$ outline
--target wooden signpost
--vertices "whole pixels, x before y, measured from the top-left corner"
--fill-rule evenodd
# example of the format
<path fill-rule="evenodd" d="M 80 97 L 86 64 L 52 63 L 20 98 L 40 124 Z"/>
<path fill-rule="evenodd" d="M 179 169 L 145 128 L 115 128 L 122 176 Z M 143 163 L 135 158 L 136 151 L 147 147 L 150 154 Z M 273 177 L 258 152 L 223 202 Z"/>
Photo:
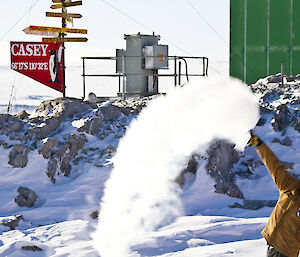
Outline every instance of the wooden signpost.
<path fill-rule="evenodd" d="M 70 7 L 75 6 L 82 5 L 82 1 L 68 2 L 64 1 L 64 5 L 63 3 L 55 4 L 50 7 L 52 9 L 59 9 L 65 7 Z"/>
<path fill-rule="evenodd" d="M 50 32 L 55 33 L 72 33 L 87 34 L 87 30 L 85 29 L 78 29 L 70 28 L 62 27 L 64 28 L 54 27 L 36 26 L 30 26 L 25 29 L 28 29 L 30 31 Z"/>
<path fill-rule="evenodd" d="M 88 40 L 87 38 L 81 37 L 67 37 L 69 38 L 63 37 L 65 38 L 61 37 L 56 37 L 52 38 L 42 38 L 42 42 L 87 42 Z"/>
<path fill-rule="evenodd" d="M 73 13 L 60 13 L 50 12 L 46 12 L 46 17 L 54 17 L 69 18 L 82 18 L 82 15 L 81 14 Z"/>
<path fill-rule="evenodd" d="M 45 36 L 53 36 L 49 38 L 42 38 L 42 44 L 46 45 L 37 46 L 25 45 L 29 54 L 33 51 L 39 52 L 38 46 L 41 50 L 52 47 L 52 56 L 46 58 L 51 58 L 50 62 L 54 63 L 49 67 L 47 66 L 48 71 L 52 74 L 49 74 L 54 78 L 56 74 L 62 73 L 62 81 L 61 85 L 50 86 L 49 83 L 46 85 L 62 92 L 63 90 L 63 95 L 65 98 L 65 62 L 64 53 L 65 49 L 64 42 L 87 42 L 88 39 L 85 37 L 65 37 L 67 32 L 68 33 L 87 34 L 87 29 L 67 28 L 67 22 L 73 22 L 73 19 L 78 19 L 82 18 L 82 15 L 77 13 L 68 13 L 66 8 L 82 5 L 82 1 L 62 0 L 51 0 L 54 4 L 49 7 L 52 9 L 61 9 L 61 12 L 46 12 L 46 17 L 54 17 L 62 19 L 62 27 L 31 26 L 27 27 L 22 31 L 27 34 Z M 19 45 L 16 43 L 12 45 L 13 47 L 14 53 L 16 53 Z M 24 46 L 20 42 L 20 49 L 18 53 L 23 53 Z M 56 67 L 61 67 L 61 71 L 56 70 L 55 72 L 52 71 L 52 67 L 58 68 Z M 46 82 L 41 82 L 45 79 L 39 79 L 40 83 L 46 84 Z M 14 63 L 15 70 L 17 70 L 17 62 Z M 55 81 L 57 84 L 59 80 L 56 75 Z M 58 49 L 54 48 L 55 44 L 57 44 Z"/>

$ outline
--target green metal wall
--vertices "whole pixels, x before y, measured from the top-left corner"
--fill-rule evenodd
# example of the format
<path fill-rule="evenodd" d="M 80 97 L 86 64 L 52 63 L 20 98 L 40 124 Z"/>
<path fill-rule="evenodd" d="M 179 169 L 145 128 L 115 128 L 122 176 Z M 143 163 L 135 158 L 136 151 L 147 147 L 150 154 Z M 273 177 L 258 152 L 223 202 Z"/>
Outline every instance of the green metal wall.
<path fill-rule="evenodd" d="M 300 0 L 230 0 L 230 75 L 238 78 L 249 84 L 255 82 L 260 78 L 280 72 L 281 62 L 284 61 L 285 74 L 294 75 L 300 73 Z"/>

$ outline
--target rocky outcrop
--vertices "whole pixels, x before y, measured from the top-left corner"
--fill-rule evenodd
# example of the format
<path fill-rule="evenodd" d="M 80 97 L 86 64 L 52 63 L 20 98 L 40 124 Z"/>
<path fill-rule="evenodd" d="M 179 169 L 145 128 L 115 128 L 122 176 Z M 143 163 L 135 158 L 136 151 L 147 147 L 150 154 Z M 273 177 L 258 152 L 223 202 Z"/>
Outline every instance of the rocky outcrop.
<path fill-rule="evenodd" d="M 8 227 L 12 230 L 16 230 L 14 229 L 19 226 L 20 221 L 23 220 L 24 222 L 24 218 L 23 215 L 18 215 L 13 218 L 7 221 L 3 221 L 0 223 L 4 226 Z"/>
<path fill-rule="evenodd" d="M 24 127 L 24 122 L 21 121 L 17 118 L 9 114 L 0 114 L 0 129 L 4 131 L 11 132 L 20 132 Z"/>
<path fill-rule="evenodd" d="M 83 149 L 87 141 L 86 135 L 82 134 L 78 135 L 72 134 L 69 138 L 67 142 L 63 143 L 58 143 L 58 139 L 48 140 L 39 152 L 41 154 L 47 159 L 49 159 L 47 167 L 47 171 L 46 173 L 50 180 L 54 183 L 56 182 L 55 175 L 59 173 L 65 176 L 69 176 L 72 168 L 71 162 L 78 154 L 81 149 Z M 60 172 L 57 170 L 60 169 Z"/>
<path fill-rule="evenodd" d="M 55 176 L 58 166 L 57 160 L 55 158 L 51 158 L 48 162 L 47 167 L 47 171 L 46 173 L 48 177 L 51 181 L 53 183 L 55 183 Z"/>
<path fill-rule="evenodd" d="M 52 149 L 57 146 L 59 142 L 57 138 L 53 139 L 49 139 L 44 143 L 43 147 L 39 150 L 39 154 L 42 154 L 43 157 L 47 159 L 49 159 L 52 155 L 53 154 Z"/>
<path fill-rule="evenodd" d="M 22 120 L 23 120 L 27 119 L 29 116 L 29 114 L 24 110 L 20 112 L 15 116 L 19 119 Z"/>
<path fill-rule="evenodd" d="M 116 120 L 121 116 L 122 112 L 121 113 L 121 108 L 111 104 L 107 104 L 107 105 L 103 107 L 100 109 L 100 113 L 101 113 L 103 117 L 103 121 L 106 122 L 111 122 Z M 99 113 L 97 114 L 100 116 L 102 116 Z"/>
<path fill-rule="evenodd" d="M 290 112 L 287 106 L 287 105 L 284 104 L 279 106 L 278 105 L 277 112 L 274 117 L 274 121 L 272 124 L 275 131 L 282 131 L 286 129 L 292 122 L 293 120 Z"/>
<path fill-rule="evenodd" d="M 18 145 L 15 145 L 12 149 L 9 154 L 9 161 L 8 163 L 15 168 L 23 168 L 27 165 L 28 161 L 28 154 L 30 150 L 31 149 L 27 146 L 22 144 Z"/>
<path fill-rule="evenodd" d="M 35 116 L 45 116 L 43 117 L 52 116 L 58 118 L 59 122 L 65 121 L 67 118 L 71 118 L 73 115 L 82 113 L 86 111 L 90 108 L 89 104 L 80 99 L 72 98 L 56 98 L 56 99 L 44 101 L 42 103 L 35 111 Z"/>
<path fill-rule="evenodd" d="M 92 117 L 85 122 L 83 126 L 78 129 L 79 132 L 85 132 L 87 133 L 95 136 L 98 135 L 101 130 L 103 126 L 103 121 L 101 117 Z"/>
<path fill-rule="evenodd" d="M 189 160 L 187 164 L 187 166 L 179 175 L 175 180 L 175 182 L 181 187 L 179 188 L 183 188 L 183 186 L 185 182 L 185 176 L 187 173 L 196 174 L 197 170 L 197 169 L 199 162 L 200 155 L 196 154 L 193 154 Z"/>
<path fill-rule="evenodd" d="M 224 141 L 217 141 L 211 145 L 208 151 L 208 161 L 206 167 L 206 169 L 211 177 L 216 181 L 215 188 L 215 192 L 218 193 L 226 194 L 232 197 L 240 198 L 244 198 L 243 194 L 240 189 L 235 183 L 235 175 L 231 170 L 233 166 L 239 159 L 238 153 L 234 150 L 234 145 L 228 143 Z"/>
<path fill-rule="evenodd" d="M 19 187 L 17 191 L 19 194 L 15 198 L 15 202 L 21 207 L 33 207 L 36 201 L 38 196 L 37 195 L 34 191 L 28 188 L 24 187 Z"/>
<path fill-rule="evenodd" d="M 60 124 L 59 119 L 56 117 L 52 117 L 48 119 L 43 123 L 38 126 L 37 126 L 30 130 L 30 132 L 34 134 L 38 139 L 42 139 L 48 136 L 58 128 L 59 128 Z"/>

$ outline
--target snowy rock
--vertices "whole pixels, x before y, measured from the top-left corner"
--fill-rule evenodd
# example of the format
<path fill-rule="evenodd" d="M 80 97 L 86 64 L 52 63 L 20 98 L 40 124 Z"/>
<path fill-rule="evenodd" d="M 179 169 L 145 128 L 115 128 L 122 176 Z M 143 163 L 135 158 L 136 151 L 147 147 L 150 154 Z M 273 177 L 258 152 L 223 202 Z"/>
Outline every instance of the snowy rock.
<path fill-rule="evenodd" d="M 20 112 L 15 116 L 19 119 L 22 120 L 23 120 L 27 119 L 29 116 L 29 114 L 24 110 Z"/>
<path fill-rule="evenodd" d="M 229 206 L 231 208 L 239 208 L 253 210 L 257 210 L 267 206 L 268 207 L 273 207 L 276 205 L 277 201 L 278 200 L 243 200 L 243 204 L 235 203 L 234 204 Z"/>
<path fill-rule="evenodd" d="M 27 165 L 28 161 L 28 154 L 30 150 L 31 149 L 27 146 L 22 144 L 18 145 L 15 145 L 12 149 L 9 154 L 9 161 L 8 163 L 15 168 L 23 168 Z"/>
<path fill-rule="evenodd" d="M 36 252 L 34 251 L 43 251 L 43 249 L 37 246 L 33 245 L 34 246 L 22 246 L 21 249 L 23 250 L 32 251 Z"/>
<path fill-rule="evenodd" d="M 175 180 L 176 183 L 182 188 L 185 182 L 185 175 L 188 173 L 196 174 L 200 156 L 197 154 L 193 154 L 191 158 L 189 160 L 186 169 L 183 170 L 180 174 Z"/>
<path fill-rule="evenodd" d="M 17 118 L 9 114 L 0 114 L 0 125 L 2 125 L 11 121 L 12 122 L 17 122 L 18 120 Z"/>
<path fill-rule="evenodd" d="M 284 138 L 281 142 L 281 144 L 287 146 L 291 146 L 292 145 L 292 141 L 291 140 L 288 136 Z"/>
<path fill-rule="evenodd" d="M 78 129 L 79 132 L 85 132 L 92 135 L 96 136 L 101 130 L 103 126 L 103 123 L 102 118 L 98 117 L 93 117 L 91 118 L 85 122 L 83 126 Z"/>
<path fill-rule="evenodd" d="M 108 145 L 108 147 L 101 152 L 101 157 L 111 158 L 114 154 L 116 151 L 116 150 L 112 145 Z"/>
<path fill-rule="evenodd" d="M 24 187 L 19 187 L 17 191 L 19 193 L 15 199 L 15 202 L 21 207 L 33 207 L 35 203 L 38 196 L 37 195 L 34 191 L 28 188 Z"/>
<path fill-rule="evenodd" d="M 55 178 L 54 178 L 56 173 L 58 164 L 57 165 L 57 160 L 55 158 L 51 158 L 48 162 L 47 167 L 47 171 L 46 173 L 49 178 L 54 185 L 55 182 Z"/>
<path fill-rule="evenodd" d="M 63 175 L 68 176 L 70 175 L 71 167 L 70 162 L 70 158 L 69 156 L 65 156 L 62 160 L 61 165 L 60 163 L 60 167 L 62 174 L 65 174 Z"/>
<path fill-rule="evenodd" d="M 228 172 L 230 171 L 234 164 L 238 161 L 239 157 L 232 144 L 220 140 L 211 145 L 209 150 L 208 153 L 208 163 L 206 167 L 208 171 L 216 171 L 214 172 L 220 171 L 221 173 Z"/>
<path fill-rule="evenodd" d="M 56 130 L 60 125 L 59 119 L 56 117 L 52 117 L 48 119 L 44 123 L 39 126 L 32 129 L 32 133 L 34 133 L 35 134 L 37 138 L 42 139 L 46 137 Z"/>
<path fill-rule="evenodd" d="M 24 123 L 22 122 L 17 118 L 11 115 L 7 114 L 0 114 L 0 129 L 9 132 L 18 132 L 22 130 L 24 126 Z"/>
<path fill-rule="evenodd" d="M 274 118 L 273 127 L 275 131 L 282 131 L 284 130 L 291 124 L 292 120 L 289 109 L 288 109 L 287 105 L 284 104 L 277 107 L 277 112 Z"/>
<path fill-rule="evenodd" d="M 73 115 L 81 113 L 86 111 L 90 108 L 89 104 L 80 99 L 72 98 L 55 98 L 57 99 L 43 101 L 41 105 L 36 109 L 34 115 L 37 116 L 45 116 L 43 117 L 52 116 L 57 117 L 60 122 L 64 121 L 68 118 L 71 118 Z"/>
<path fill-rule="evenodd" d="M 0 223 L 4 226 L 5 226 L 9 227 L 11 230 L 15 230 L 15 228 L 19 226 L 20 221 L 22 220 L 24 221 L 23 215 L 18 215 L 13 218 L 7 221 L 3 221 Z"/>
<path fill-rule="evenodd" d="M 49 139 L 44 143 L 43 147 L 39 150 L 39 154 L 42 154 L 44 158 L 49 159 L 52 155 L 52 149 L 58 145 L 58 139 L 56 138 L 54 139 Z"/>
<path fill-rule="evenodd" d="M 99 211 L 97 210 L 93 212 L 89 215 L 92 219 L 98 219 L 99 215 Z"/>
<path fill-rule="evenodd" d="M 88 96 L 88 101 L 91 102 L 97 102 L 97 97 L 95 93 L 91 92 L 90 92 Z"/>
<path fill-rule="evenodd" d="M 107 105 L 101 108 L 101 113 L 103 117 L 103 121 L 105 122 L 109 122 L 117 120 L 121 115 L 122 114 L 121 109 L 120 107 L 115 106 L 111 104 L 107 104 Z"/>
<path fill-rule="evenodd" d="M 79 150 L 83 149 L 85 145 L 88 141 L 85 135 L 84 134 L 80 134 L 78 137 L 76 134 L 73 134 L 70 138 L 69 140 L 70 156 L 72 158 L 76 157 L 78 154 Z"/>
<path fill-rule="evenodd" d="M 244 198 L 243 194 L 238 186 L 234 182 L 235 178 L 233 173 L 231 170 L 233 166 L 237 162 L 239 158 L 238 154 L 235 150 L 233 145 L 226 142 L 220 140 L 211 145 L 208 151 L 208 162 L 206 166 L 206 169 L 211 177 L 213 177 L 216 182 L 215 186 L 215 192 L 218 193 L 226 194 L 232 197 L 240 198 Z"/>
<path fill-rule="evenodd" d="M 12 132 L 19 132 L 24 128 L 24 124 L 19 122 L 15 122 L 17 123 L 14 123 L 7 127 L 7 131 Z"/>

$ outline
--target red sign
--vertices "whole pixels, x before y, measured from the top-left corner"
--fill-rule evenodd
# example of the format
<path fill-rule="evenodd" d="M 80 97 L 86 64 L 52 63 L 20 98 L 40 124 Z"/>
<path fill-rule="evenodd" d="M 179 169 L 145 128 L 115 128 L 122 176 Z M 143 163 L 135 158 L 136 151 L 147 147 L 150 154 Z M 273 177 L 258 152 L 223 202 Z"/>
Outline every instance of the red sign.
<path fill-rule="evenodd" d="M 63 77 L 63 50 L 62 52 L 63 47 L 62 43 L 56 43 L 52 42 L 48 43 L 32 42 L 10 42 L 11 54 L 11 69 L 12 69 L 33 79 L 43 84 L 61 92 L 64 92 Z"/>

